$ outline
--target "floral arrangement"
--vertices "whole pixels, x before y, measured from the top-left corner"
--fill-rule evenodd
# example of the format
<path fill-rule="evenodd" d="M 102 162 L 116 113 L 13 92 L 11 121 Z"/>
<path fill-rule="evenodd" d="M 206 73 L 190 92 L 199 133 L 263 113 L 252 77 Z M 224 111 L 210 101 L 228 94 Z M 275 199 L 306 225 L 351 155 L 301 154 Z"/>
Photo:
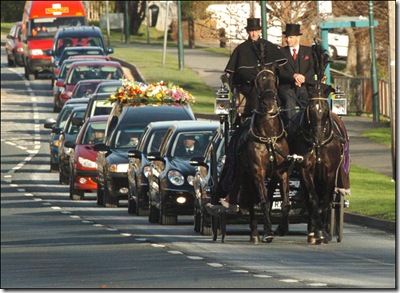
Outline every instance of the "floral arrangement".
<path fill-rule="evenodd" d="M 174 104 L 190 104 L 194 103 L 194 97 L 188 92 L 170 82 L 168 84 L 162 81 L 156 83 L 148 84 L 141 83 L 130 80 L 123 80 L 122 85 L 115 94 L 111 94 L 107 101 L 112 103 L 117 102 L 120 104 L 141 105 L 151 105 Z"/>

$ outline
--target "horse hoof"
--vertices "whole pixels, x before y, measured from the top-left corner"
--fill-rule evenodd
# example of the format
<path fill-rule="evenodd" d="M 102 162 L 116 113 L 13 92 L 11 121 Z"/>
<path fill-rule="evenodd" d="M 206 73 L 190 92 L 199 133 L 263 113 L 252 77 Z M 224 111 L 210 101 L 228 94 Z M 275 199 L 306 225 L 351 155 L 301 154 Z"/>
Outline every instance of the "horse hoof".
<path fill-rule="evenodd" d="M 322 230 L 317 230 L 314 234 L 314 236 L 315 238 L 320 240 L 324 239 L 323 233 Z"/>
<path fill-rule="evenodd" d="M 250 242 L 253 244 L 259 244 L 259 237 L 257 236 L 251 236 L 250 238 Z"/>
<path fill-rule="evenodd" d="M 288 226 L 285 225 L 284 227 L 278 226 L 276 230 L 275 231 L 276 234 L 280 236 L 284 236 L 287 235 L 287 234 L 289 230 Z"/>
<path fill-rule="evenodd" d="M 316 238 L 314 237 L 314 233 L 309 233 L 307 238 L 307 242 L 310 244 L 316 244 Z"/>
<path fill-rule="evenodd" d="M 271 234 L 265 234 L 262 239 L 262 242 L 267 243 L 271 243 L 274 238 L 274 236 L 271 232 Z"/>

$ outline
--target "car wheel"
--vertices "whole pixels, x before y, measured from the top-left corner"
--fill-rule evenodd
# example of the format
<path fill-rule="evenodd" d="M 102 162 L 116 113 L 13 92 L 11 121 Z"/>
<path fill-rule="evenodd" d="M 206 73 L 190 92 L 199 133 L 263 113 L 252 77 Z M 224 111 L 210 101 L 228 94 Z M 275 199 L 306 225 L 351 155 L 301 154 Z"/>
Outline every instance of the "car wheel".
<path fill-rule="evenodd" d="M 26 72 L 25 74 L 28 80 L 30 81 L 34 81 L 35 79 L 35 75 L 34 73 L 30 71 L 29 66 L 26 67 Z"/>
<path fill-rule="evenodd" d="M 140 197 L 139 193 L 138 192 L 138 196 L 136 204 L 136 215 L 139 216 L 147 216 L 149 214 L 149 210 L 144 208 L 143 205 L 143 200 L 144 196 Z"/>
<path fill-rule="evenodd" d="M 118 207 L 118 202 L 119 202 L 118 198 L 114 197 L 111 196 L 108 187 L 108 185 L 105 179 L 104 186 L 104 197 L 103 195 L 104 200 L 104 204 L 103 206 L 107 208 L 114 208 Z"/>
<path fill-rule="evenodd" d="M 59 167 L 57 163 L 52 162 L 52 160 L 50 157 L 50 172 L 55 173 L 57 173 L 59 169 Z"/>
<path fill-rule="evenodd" d="M 166 216 L 164 210 L 163 206 L 162 208 L 162 202 L 160 205 L 160 212 L 159 223 L 162 225 L 176 225 L 177 223 L 177 216 Z"/>
<path fill-rule="evenodd" d="M 65 172 L 63 172 L 61 167 L 59 167 L 59 182 L 61 185 L 65 185 L 69 184 L 69 178 L 63 173 Z"/>
<path fill-rule="evenodd" d="M 200 234 L 204 236 L 210 236 L 212 235 L 212 231 L 211 224 L 206 222 L 204 213 L 200 213 Z"/>
<path fill-rule="evenodd" d="M 70 189 L 69 187 L 70 194 L 70 198 L 73 200 L 83 200 L 84 198 L 84 192 L 83 190 L 79 190 L 74 188 L 74 180 L 75 176 L 73 172 L 71 172 L 70 177 Z"/>
<path fill-rule="evenodd" d="M 99 206 L 103 206 L 104 204 L 104 192 L 99 185 L 98 183 L 97 192 L 96 199 L 98 207 Z"/>
<path fill-rule="evenodd" d="M 148 218 L 150 223 L 158 223 L 159 221 L 159 211 L 155 206 L 151 205 L 149 207 L 149 213 Z"/>
<path fill-rule="evenodd" d="M 200 227 L 201 215 L 200 211 L 196 208 L 195 207 L 194 214 L 194 231 L 198 233 L 200 232 Z"/>
<path fill-rule="evenodd" d="M 15 66 L 15 62 L 8 57 L 10 56 L 7 56 L 8 66 L 10 67 L 14 67 Z"/>
<path fill-rule="evenodd" d="M 136 203 L 134 199 L 133 200 L 132 195 L 131 188 L 129 188 L 128 195 L 128 213 L 130 214 L 134 214 L 136 211 Z"/>

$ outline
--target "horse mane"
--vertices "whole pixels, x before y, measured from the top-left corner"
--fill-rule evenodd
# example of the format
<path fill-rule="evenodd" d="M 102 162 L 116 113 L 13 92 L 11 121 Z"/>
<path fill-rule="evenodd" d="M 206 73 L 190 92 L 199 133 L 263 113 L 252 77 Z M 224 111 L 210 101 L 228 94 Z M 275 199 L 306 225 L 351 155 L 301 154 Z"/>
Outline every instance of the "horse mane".
<path fill-rule="evenodd" d="M 329 57 L 328 51 L 325 49 L 323 47 L 316 39 L 314 39 L 314 43 L 311 47 L 313 53 L 314 59 L 314 68 L 317 76 L 317 80 L 321 82 L 322 82 L 323 79 L 325 75 L 325 70 L 327 66 L 331 61 Z"/>

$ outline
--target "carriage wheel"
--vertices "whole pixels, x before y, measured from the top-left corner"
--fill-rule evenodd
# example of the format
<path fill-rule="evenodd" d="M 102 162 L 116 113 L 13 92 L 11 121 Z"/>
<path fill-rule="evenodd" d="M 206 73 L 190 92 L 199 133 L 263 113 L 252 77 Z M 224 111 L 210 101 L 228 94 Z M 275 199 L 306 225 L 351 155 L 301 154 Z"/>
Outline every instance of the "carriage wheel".
<path fill-rule="evenodd" d="M 337 242 L 341 242 L 343 234 L 344 218 L 344 196 L 340 194 L 339 193 L 340 199 L 340 203 L 339 201 L 338 205 L 335 210 L 336 216 L 336 234 Z"/>
<path fill-rule="evenodd" d="M 343 234 L 344 218 L 344 196 L 342 195 L 338 192 L 339 193 L 335 193 L 333 203 L 332 201 L 330 228 L 330 235 L 332 238 L 336 236 L 337 242 L 341 242 Z"/>

